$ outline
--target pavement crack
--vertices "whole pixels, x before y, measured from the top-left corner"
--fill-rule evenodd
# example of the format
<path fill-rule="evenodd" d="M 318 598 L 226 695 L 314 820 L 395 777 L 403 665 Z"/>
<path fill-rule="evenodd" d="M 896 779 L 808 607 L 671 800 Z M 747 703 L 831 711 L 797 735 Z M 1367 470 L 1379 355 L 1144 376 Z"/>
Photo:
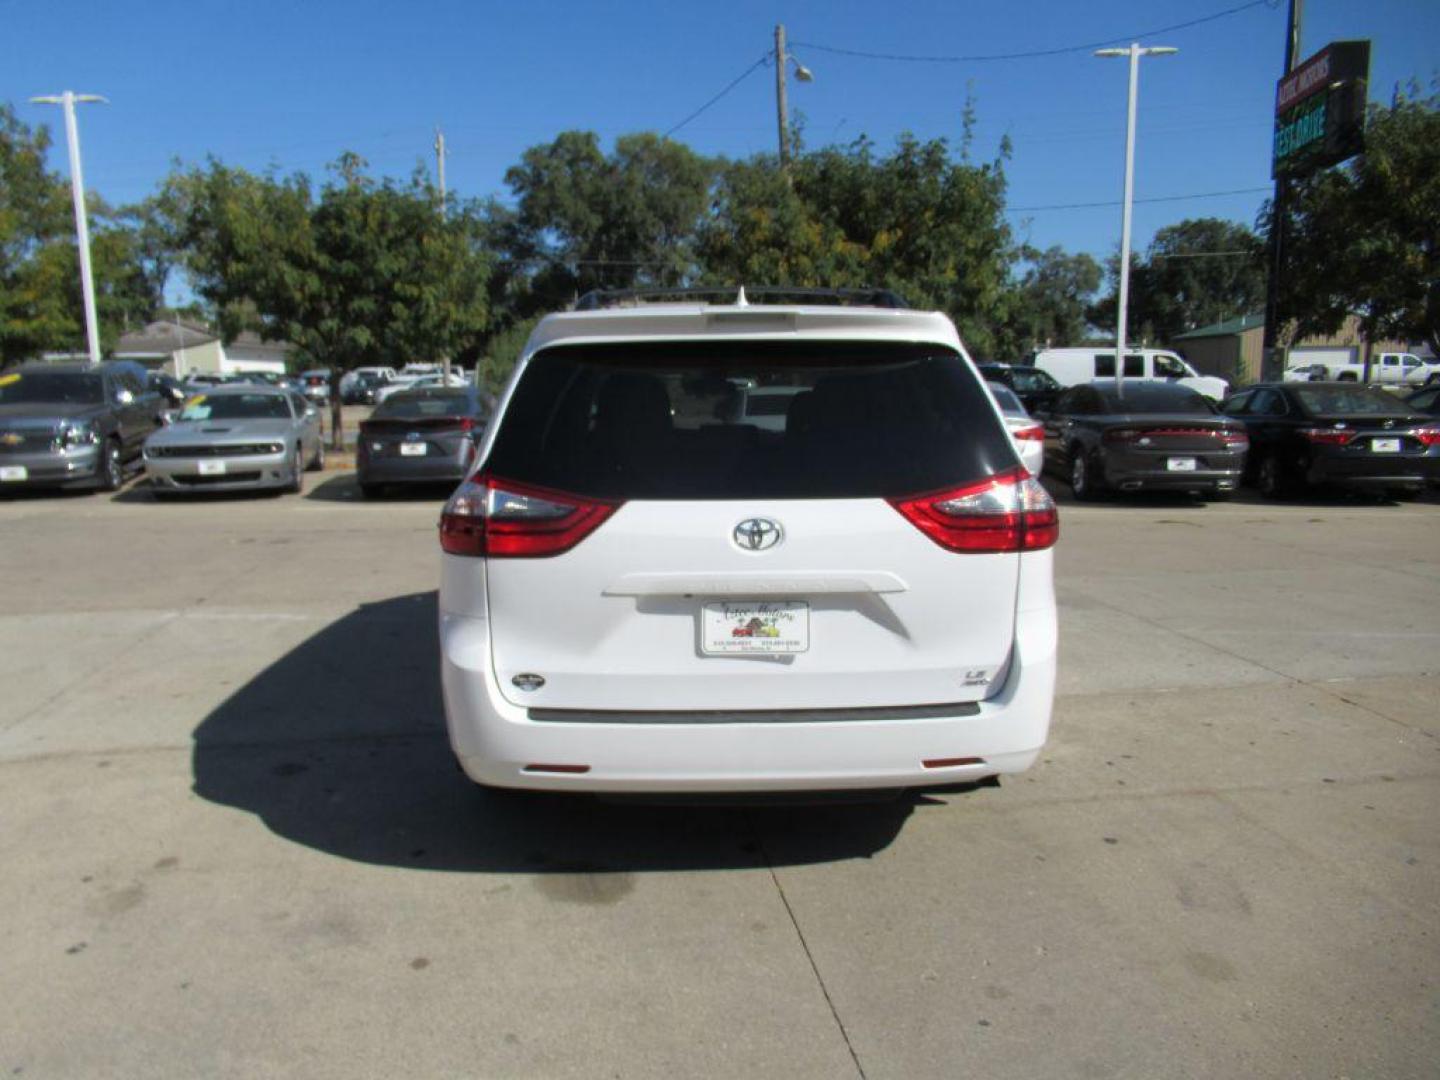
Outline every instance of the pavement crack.
<path fill-rule="evenodd" d="M 841 1017 L 817 964 L 815 958 L 777 873 L 760 831 L 755 829 L 756 843 L 770 877 L 785 910 L 834 1022 L 842 1038 L 859 1077 L 863 1080 L 867 1080 L 867 1075 L 856 1051 L 844 1022 Z"/>

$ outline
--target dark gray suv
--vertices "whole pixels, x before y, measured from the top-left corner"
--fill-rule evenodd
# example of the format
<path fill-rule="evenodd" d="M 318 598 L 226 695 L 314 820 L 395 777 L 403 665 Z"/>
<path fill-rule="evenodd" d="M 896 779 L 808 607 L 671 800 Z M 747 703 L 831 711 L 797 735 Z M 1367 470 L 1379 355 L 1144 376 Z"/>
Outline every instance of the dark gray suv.
<path fill-rule="evenodd" d="M 125 464 L 138 459 L 145 438 L 161 424 L 162 401 L 129 366 L 121 364 L 49 364 L 31 363 L 0 372 L 0 492 L 22 487 L 91 487 L 114 491 L 122 484 Z"/>

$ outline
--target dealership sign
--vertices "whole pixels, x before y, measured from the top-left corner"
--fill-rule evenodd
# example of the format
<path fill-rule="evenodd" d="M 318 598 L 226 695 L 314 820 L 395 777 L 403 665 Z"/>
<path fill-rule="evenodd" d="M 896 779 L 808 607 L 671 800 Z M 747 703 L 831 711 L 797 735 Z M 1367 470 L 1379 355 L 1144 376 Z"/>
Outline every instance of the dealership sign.
<path fill-rule="evenodd" d="M 1272 177 L 1298 178 L 1350 158 L 1362 148 L 1370 49 L 1370 41 L 1345 41 L 1332 43 L 1277 82 Z"/>

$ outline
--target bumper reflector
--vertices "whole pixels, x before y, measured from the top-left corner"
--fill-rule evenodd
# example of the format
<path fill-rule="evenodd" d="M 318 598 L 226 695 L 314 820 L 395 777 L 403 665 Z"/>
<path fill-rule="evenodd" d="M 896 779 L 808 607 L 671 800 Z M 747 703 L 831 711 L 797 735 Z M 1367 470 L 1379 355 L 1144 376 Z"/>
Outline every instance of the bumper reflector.
<path fill-rule="evenodd" d="M 586 765 L 564 764 L 552 764 L 532 763 L 525 766 L 522 771 L 528 773 L 584 774 L 590 772 L 590 766 Z"/>
<path fill-rule="evenodd" d="M 972 757 L 928 759 L 922 761 L 923 768 L 936 769 L 980 765 L 985 764 L 984 759 Z"/>

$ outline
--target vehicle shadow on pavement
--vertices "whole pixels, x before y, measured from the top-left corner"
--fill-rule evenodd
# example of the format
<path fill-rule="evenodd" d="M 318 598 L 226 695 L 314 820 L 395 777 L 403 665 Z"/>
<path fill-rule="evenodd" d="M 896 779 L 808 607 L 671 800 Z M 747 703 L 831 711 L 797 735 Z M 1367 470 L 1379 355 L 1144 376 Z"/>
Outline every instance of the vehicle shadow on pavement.
<path fill-rule="evenodd" d="M 193 791 L 209 801 L 252 812 L 280 837 L 341 857 L 368 863 L 422 869 L 508 873 L 593 873 L 742 868 L 816 863 L 870 856 L 889 845 L 923 795 L 877 802 L 771 806 L 667 805 L 604 802 L 589 798 L 490 792 L 471 783 L 457 768 L 445 735 L 437 669 L 436 595 L 429 591 L 367 604 L 310 637 L 249 681 L 203 720 L 193 733 Z"/>
<path fill-rule="evenodd" d="M 346 471 L 330 477 L 312 487 L 306 489 L 305 498 L 313 500 L 339 502 L 361 502 L 381 504 L 388 502 L 424 502 L 443 503 L 450 495 L 456 486 L 454 482 L 396 485 L 385 488 L 378 497 L 368 497 L 362 494 L 354 472 Z"/>

